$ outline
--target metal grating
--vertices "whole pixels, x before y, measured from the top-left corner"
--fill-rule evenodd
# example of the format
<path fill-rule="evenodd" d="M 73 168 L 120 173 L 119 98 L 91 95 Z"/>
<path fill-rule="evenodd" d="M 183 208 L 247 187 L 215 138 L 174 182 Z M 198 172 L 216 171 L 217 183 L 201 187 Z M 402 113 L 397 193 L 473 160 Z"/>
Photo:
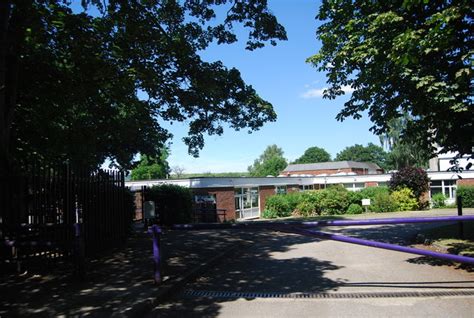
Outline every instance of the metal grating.
<path fill-rule="evenodd" d="M 185 297 L 198 297 L 209 298 L 232 299 L 242 298 L 246 299 L 261 298 L 279 298 L 302 299 L 345 299 L 368 298 L 402 298 L 407 297 L 411 298 L 415 297 L 419 297 L 468 296 L 474 296 L 474 290 L 439 291 L 427 291 L 387 292 L 374 292 L 352 293 L 291 293 L 269 292 L 239 292 L 217 291 L 189 290 L 185 290 L 182 295 Z"/>

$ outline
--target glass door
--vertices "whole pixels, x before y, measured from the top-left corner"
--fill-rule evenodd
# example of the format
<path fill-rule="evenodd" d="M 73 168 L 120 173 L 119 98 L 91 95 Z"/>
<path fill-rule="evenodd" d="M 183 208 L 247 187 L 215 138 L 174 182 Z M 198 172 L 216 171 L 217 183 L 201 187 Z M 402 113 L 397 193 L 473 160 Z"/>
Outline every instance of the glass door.
<path fill-rule="evenodd" d="M 242 219 L 248 218 L 259 217 L 260 213 L 259 212 L 259 194 L 258 187 L 254 187 L 252 188 L 239 188 L 235 189 L 235 209 L 236 207 L 237 218 Z"/>

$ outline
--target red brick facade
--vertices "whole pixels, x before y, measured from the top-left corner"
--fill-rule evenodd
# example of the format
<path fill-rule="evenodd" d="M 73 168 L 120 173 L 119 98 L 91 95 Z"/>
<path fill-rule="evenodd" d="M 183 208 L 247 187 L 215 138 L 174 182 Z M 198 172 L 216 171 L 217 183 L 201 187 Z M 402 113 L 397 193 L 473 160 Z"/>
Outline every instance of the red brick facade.
<path fill-rule="evenodd" d="M 230 187 L 224 188 L 215 188 L 197 189 L 193 189 L 193 194 L 197 194 L 207 195 L 207 194 L 216 196 L 216 209 L 226 209 L 226 220 L 231 220 L 236 219 L 235 203 L 234 194 L 234 188 Z M 222 216 L 219 221 L 224 221 Z"/>
<path fill-rule="evenodd" d="M 259 189 L 259 193 L 260 209 L 261 214 L 264 211 L 265 207 L 266 199 L 271 196 L 274 195 L 275 195 L 275 186 L 260 186 Z"/>
<path fill-rule="evenodd" d="M 374 187 L 378 186 L 378 182 L 366 182 L 365 185 L 365 187 Z"/>
<path fill-rule="evenodd" d="M 299 190 L 299 185 L 287 185 L 287 193 L 296 192 L 300 191 Z"/>
<path fill-rule="evenodd" d="M 474 186 L 474 179 L 459 179 L 461 180 L 457 180 L 457 185 L 460 186 L 460 185 L 465 186 Z"/>

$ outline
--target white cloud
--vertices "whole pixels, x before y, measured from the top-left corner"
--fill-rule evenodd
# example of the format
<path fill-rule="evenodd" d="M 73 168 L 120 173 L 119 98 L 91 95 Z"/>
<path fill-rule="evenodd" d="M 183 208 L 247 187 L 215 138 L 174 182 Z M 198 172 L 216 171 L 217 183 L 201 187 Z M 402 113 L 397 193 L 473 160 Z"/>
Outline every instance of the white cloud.
<path fill-rule="evenodd" d="M 305 92 L 301 94 L 301 97 L 305 99 L 318 98 L 322 98 L 324 94 L 324 91 L 328 88 L 326 87 L 322 88 L 314 88 L 310 89 Z M 355 90 L 354 89 L 348 85 L 346 85 L 341 87 L 342 91 L 346 94 L 351 93 Z"/>
<path fill-rule="evenodd" d="M 326 88 L 319 89 L 313 88 L 308 90 L 302 94 L 301 95 L 302 98 L 307 99 L 314 98 L 318 98 L 323 97 L 324 91 Z"/>

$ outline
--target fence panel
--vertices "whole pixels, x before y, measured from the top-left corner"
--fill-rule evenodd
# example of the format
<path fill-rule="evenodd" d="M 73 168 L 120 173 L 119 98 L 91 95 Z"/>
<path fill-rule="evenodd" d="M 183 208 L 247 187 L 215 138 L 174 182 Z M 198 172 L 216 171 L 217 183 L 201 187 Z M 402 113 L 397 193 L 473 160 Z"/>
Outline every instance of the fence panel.
<path fill-rule="evenodd" d="M 56 167 L 33 164 L 20 175 L 0 176 L 0 261 L 9 263 L 47 258 L 49 262 L 62 258 L 70 256 L 74 245 L 74 223 L 82 223 L 84 244 L 86 255 L 92 255 L 119 244 L 127 237 L 132 220 L 131 211 L 126 211 L 124 205 L 125 185 L 123 172 L 104 170 L 92 171 L 85 169 L 72 168 L 68 165 Z"/>

